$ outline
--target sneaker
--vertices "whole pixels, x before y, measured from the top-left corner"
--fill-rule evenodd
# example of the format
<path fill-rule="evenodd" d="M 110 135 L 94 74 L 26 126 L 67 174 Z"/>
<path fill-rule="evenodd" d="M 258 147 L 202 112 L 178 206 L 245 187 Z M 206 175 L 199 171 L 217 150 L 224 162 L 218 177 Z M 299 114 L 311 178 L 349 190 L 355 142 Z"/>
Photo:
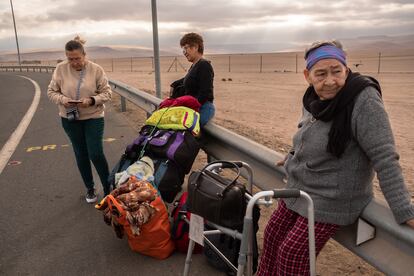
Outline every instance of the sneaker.
<path fill-rule="evenodd" d="M 86 195 L 85 198 L 88 204 L 89 203 L 95 203 L 97 201 L 97 197 L 95 193 L 95 190 L 93 189 L 91 190 L 89 190 Z"/>

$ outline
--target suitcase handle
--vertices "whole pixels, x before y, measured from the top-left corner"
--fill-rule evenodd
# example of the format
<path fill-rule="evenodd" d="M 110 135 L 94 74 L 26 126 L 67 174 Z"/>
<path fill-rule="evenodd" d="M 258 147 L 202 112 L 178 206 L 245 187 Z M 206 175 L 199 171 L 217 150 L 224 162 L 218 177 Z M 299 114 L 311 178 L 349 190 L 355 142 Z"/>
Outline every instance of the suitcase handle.
<path fill-rule="evenodd" d="M 281 190 L 275 189 L 273 191 L 273 198 L 299 198 L 300 196 L 300 190 L 296 189 L 285 189 Z"/>
<path fill-rule="evenodd" d="M 240 169 L 242 167 L 242 163 L 240 162 L 225 161 L 221 160 L 217 160 L 209 163 L 203 168 L 201 169 L 201 173 L 202 173 L 210 166 L 214 164 L 221 164 L 221 168 L 234 168 L 236 169 L 236 173 L 237 175 L 235 177 L 228 186 L 232 186 L 236 182 L 239 177 L 241 172 Z M 226 188 L 227 190 L 227 187 Z"/>

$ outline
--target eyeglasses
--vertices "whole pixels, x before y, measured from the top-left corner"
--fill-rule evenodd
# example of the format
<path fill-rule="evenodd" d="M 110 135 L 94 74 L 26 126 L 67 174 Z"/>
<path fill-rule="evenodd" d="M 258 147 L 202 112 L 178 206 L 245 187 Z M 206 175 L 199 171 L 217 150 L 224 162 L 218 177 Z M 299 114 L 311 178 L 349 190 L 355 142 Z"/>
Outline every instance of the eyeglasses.
<path fill-rule="evenodd" d="M 67 57 L 67 60 L 70 62 L 80 62 L 82 59 L 82 57 Z"/>
<path fill-rule="evenodd" d="M 189 49 L 195 47 L 195 46 L 187 44 L 181 47 L 183 51 L 184 52 L 185 52 Z"/>

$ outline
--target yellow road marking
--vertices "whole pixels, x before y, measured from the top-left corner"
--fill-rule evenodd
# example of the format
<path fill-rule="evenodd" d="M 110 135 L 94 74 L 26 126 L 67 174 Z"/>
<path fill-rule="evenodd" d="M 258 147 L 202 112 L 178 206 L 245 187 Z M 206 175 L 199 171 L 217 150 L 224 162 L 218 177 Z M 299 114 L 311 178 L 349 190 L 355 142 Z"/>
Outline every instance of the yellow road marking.
<path fill-rule="evenodd" d="M 39 146 L 28 147 L 26 150 L 26 152 L 31 152 L 39 150 L 47 151 L 48 150 L 53 150 L 57 149 L 58 145 L 52 144 L 49 145 Z M 109 143 L 114 141 L 118 139 L 114 138 L 106 138 L 102 141 Z M 64 145 L 60 145 L 60 147 L 65 148 L 70 146 L 70 144 L 62 144 Z"/>
<path fill-rule="evenodd" d="M 31 152 L 35 150 L 39 150 L 43 147 L 35 146 L 37 147 L 31 147 L 27 148 L 26 152 Z"/>

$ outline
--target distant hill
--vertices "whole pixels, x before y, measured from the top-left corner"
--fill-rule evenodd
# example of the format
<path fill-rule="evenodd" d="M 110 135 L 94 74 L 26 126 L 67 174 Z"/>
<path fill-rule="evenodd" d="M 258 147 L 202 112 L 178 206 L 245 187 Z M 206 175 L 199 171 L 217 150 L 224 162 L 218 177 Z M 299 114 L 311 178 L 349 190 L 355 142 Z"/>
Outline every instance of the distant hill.
<path fill-rule="evenodd" d="M 352 38 L 339 38 L 348 52 L 359 53 L 391 53 L 401 55 L 413 55 L 414 51 L 414 34 L 409 35 L 387 36 L 386 35 L 376 36 L 367 36 Z M 282 44 L 275 43 L 259 44 L 207 44 L 206 51 L 206 55 L 219 54 L 244 53 L 277 52 L 302 52 L 309 44 L 296 44 L 285 42 Z M 108 46 L 96 46 L 86 47 L 88 58 L 95 59 L 119 58 L 142 57 L 149 57 L 153 56 L 153 50 L 147 47 L 121 46 Z M 25 52 L 21 54 L 22 59 L 27 61 L 40 60 L 44 61 L 49 60 L 53 61 L 66 58 L 62 49 L 42 49 Z M 0 52 L 0 62 L 12 61 L 16 61 L 16 52 Z M 172 56 L 179 55 L 179 52 L 160 50 L 160 56 Z M 283 49 L 278 51 L 271 51 L 268 49 Z"/>
<path fill-rule="evenodd" d="M 343 44 L 345 48 L 349 51 L 358 51 L 373 52 L 371 51 L 380 52 L 393 52 L 408 53 L 414 51 L 414 34 L 409 35 L 389 36 L 368 36 L 346 39 L 339 39 Z"/>
<path fill-rule="evenodd" d="M 142 47 L 124 46 L 92 46 L 90 47 L 86 47 L 86 52 L 89 58 L 94 59 L 118 58 L 141 57 L 150 57 L 154 55 L 152 49 Z M 64 51 L 61 49 L 50 49 L 46 50 L 34 50 L 29 52 L 25 52 L 21 53 L 21 60 L 53 60 L 64 59 L 65 57 Z M 13 61 L 17 60 L 15 52 L 11 53 L 9 52 L 0 52 L 0 62 L 9 61 Z M 160 56 L 169 56 L 176 54 L 171 52 L 165 51 L 160 51 Z"/>

